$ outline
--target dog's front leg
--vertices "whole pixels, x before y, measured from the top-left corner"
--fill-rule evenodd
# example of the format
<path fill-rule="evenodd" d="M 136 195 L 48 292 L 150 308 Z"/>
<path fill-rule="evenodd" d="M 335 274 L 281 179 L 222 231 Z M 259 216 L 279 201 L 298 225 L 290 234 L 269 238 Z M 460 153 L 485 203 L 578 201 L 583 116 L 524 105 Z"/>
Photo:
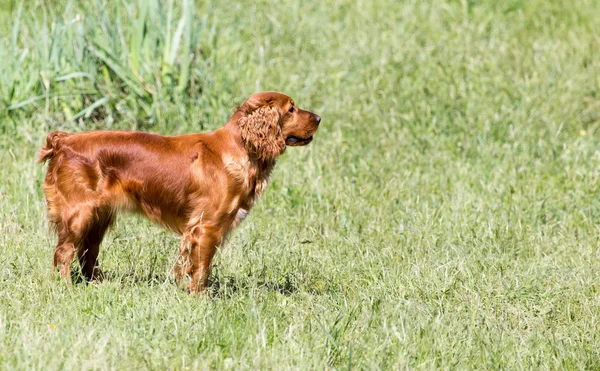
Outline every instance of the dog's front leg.
<path fill-rule="evenodd" d="M 220 244 L 223 237 L 223 233 L 220 229 L 205 225 L 193 227 L 187 234 L 188 240 L 190 244 L 190 250 L 189 254 L 190 260 L 190 271 L 191 281 L 188 288 L 191 293 L 200 292 L 204 290 L 207 286 L 211 263 L 217 248 Z"/>

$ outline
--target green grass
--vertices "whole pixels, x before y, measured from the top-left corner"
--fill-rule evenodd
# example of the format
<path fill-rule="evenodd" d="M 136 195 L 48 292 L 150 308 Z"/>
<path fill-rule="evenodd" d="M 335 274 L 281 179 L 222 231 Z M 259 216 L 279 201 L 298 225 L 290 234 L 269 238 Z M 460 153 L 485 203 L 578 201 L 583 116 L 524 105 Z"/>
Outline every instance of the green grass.
<path fill-rule="evenodd" d="M 600 1 L 519 1 L 259 1 L 202 3 L 114 1 L 4 1 L 0 6 L 0 369 L 329 369 L 600 369 L 600 151 Z M 209 295 L 201 300 L 178 289 L 169 273 L 179 245 L 171 234 L 136 216 L 122 216 L 103 244 L 100 259 L 109 279 L 100 284 L 66 286 L 50 268 L 55 239 L 48 231 L 40 185 L 45 169 L 34 164 L 35 153 L 49 131 L 124 127 L 169 134 L 215 129 L 225 123 L 233 107 L 256 90 L 280 90 L 292 96 L 299 106 L 319 113 L 324 120 L 311 146 L 289 149 L 277 165 L 268 190 L 250 216 L 221 249 L 215 262 Z"/>

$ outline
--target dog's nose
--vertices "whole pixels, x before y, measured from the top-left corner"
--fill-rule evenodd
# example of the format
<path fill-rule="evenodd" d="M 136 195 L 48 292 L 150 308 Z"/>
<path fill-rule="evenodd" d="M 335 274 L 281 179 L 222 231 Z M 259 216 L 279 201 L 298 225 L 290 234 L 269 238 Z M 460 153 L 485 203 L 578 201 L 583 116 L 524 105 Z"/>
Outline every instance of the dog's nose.
<path fill-rule="evenodd" d="M 321 117 L 317 115 L 315 115 L 315 120 L 318 126 L 318 123 L 319 125 L 321 121 Z"/>

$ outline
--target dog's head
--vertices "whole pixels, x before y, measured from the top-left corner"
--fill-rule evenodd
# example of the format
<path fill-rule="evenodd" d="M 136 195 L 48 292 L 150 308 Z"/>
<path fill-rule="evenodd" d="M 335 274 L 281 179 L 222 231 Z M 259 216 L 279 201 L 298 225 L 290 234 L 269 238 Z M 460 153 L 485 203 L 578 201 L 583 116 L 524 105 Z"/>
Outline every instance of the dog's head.
<path fill-rule="evenodd" d="M 256 156 L 259 160 L 269 161 L 280 155 L 285 151 L 286 145 L 293 146 L 303 146 L 311 142 L 321 120 L 319 116 L 311 112 L 296 107 L 295 102 L 287 95 L 275 92 L 263 92 L 254 94 L 243 103 L 236 111 L 237 119 L 243 141 L 248 151 Z"/>

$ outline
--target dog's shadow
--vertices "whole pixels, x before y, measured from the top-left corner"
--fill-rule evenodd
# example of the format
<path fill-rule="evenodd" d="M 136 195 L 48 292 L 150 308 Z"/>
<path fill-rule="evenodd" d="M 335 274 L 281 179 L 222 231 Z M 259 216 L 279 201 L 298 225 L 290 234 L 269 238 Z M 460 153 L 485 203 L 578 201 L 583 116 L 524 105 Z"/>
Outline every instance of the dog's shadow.
<path fill-rule="evenodd" d="M 207 293 L 209 297 L 220 299 L 231 298 L 237 293 L 250 291 L 253 287 L 287 296 L 294 294 L 300 290 L 300 286 L 294 276 L 289 274 L 285 275 L 282 281 L 275 281 L 259 280 L 254 282 L 250 279 L 241 279 L 233 276 L 217 275 L 210 276 L 208 282 Z M 180 286 L 184 290 L 185 285 L 178 285 L 174 277 L 169 273 L 167 274 L 154 271 L 143 273 L 132 271 L 123 272 L 109 271 L 103 271 L 103 281 L 114 282 L 120 282 L 127 285 L 131 285 L 142 284 L 151 286 L 167 282 L 171 284 Z M 71 274 L 71 280 L 73 285 L 87 285 L 93 282 L 88 280 L 84 277 L 79 269 L 72 269 Z"/>
<path fill-rule="evenodd" d="M 287 274 L 282 282 L 258 280 L 254 282 L 251 280 L 240 279 L 233 276 L 224 276 L 216 275 L 209 278 L 208 287 L 207 289 L 210 297 L 222 299 L 229 298 L 240 292 L 248 292 L 254 287 L 264 290 L 278 293 L 285 296 L 291 295 L 301 290 L 295 279 L 294 279 Z"/>
<path fill-rule="evenodd" d="M 122 273 L 114 271 L 103 271 L 103 277 L 99 280 L 88 280 L 79 270 L 73 269 L 71 273 L 71 281 L 73 285 L 87 285 L 96 282 L 118 282 L 130 284 L 145 284 L 150 286 L 163 283 L 170 280 L 169 277 L 158 272 L 138 273 L 140 272 L 130 271 Z"/>

